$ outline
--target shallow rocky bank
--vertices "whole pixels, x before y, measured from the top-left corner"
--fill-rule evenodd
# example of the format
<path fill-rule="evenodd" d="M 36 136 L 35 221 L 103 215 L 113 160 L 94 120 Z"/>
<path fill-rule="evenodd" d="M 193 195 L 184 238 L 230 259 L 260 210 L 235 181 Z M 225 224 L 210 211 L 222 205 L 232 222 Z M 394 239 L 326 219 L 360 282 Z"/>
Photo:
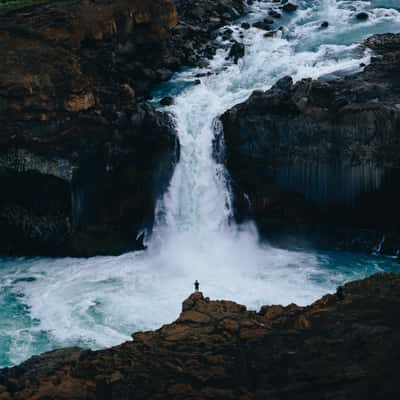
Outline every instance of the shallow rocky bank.
<path fill-rule="evenodd" d="M 0 15 L 0 50 L 3 58 L 0 67 L 0 181 L 3 193 L 0 200 L 0 255 L 62 255 L 85 256 L 104 254 L 116 254 L 142 247 L 142 235 L 136 243 L 135 238 L 146 230 L 151 230 L 156 202 L 167 186 L 179 156 L 179 143 L 170 118 L 140 103 L 147 98 L 154 85 L 171 77 L 174 72 L 184 65 L 196 65 L 215 52 L 216 46 L 210 42 L 214 30 L 245 12 L 242 0 L 196 1 L 174 2 L 170 0 L 143 1 L 139 0 L 93 0 L 51 2 L 17 9 Z"/>
<path fill-rule="evenodd" d="M 339 288 L 335 294 L 328 294 L 308 307 L 290 306 L 264 306 L 257 313 L 231 301 L 211 301 L 198 291 L 183 302 L 182 312 L 176 321 L 155 331 L 133 334 L 134 340 L 107 350 L 91 351 L 74 348 L 58 350 L 34 357 L 17 367 L 1 370 L 0 375 L 0 399 L 5 400 L 84 400 L 158 399 L 329 399 L 342 400 L 398 398 L 400 391 L 397 380 L 397 367 L 400 354 L 400 325 L 397 314 L 400 303 L 400 278 L 398 274 L 378 274 L 361 281 L 356 281 Z"/>
<path fill-rule="evenodd" d="M 294 84 L 290 77 L 283 78 L 266 92 L 257 91 L 245 102 L 228 111 L 222 116 L 226 148 L 227 166 L 232 178 L 236 202 L 236 212 L 239 220 L 254 217 L 262 233 L 270 240 L 286 244 L 316 244 L 371 251 L 376 249 L 385 254 L 395 255 L 400 247 L 400 221 L 398 212 L 400 172 L 400 102 L 400 35 L 386 34 L 371 37 L 363 44 L 374 52 L 370 64 L 359 73 L 350 76 L 330 75 L 317 80 L 305 79 Z"/>

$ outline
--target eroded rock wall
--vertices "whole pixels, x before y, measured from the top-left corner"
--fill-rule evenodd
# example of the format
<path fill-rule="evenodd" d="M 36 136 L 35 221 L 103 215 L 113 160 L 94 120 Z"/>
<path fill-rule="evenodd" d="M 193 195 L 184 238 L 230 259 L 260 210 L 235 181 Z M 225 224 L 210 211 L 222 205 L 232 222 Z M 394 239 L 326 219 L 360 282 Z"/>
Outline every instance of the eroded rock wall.
<path fill-rule="evenodd" d="M 142 247 L 135 237 L 144 229 L 151 229 L 156 201 L 166 188 L 179 156 L 179 144 L 173 125 L 168 116 L 138 103 L 164 72 L 160 66 L 165 63 L 163 43 L 169 39 L 178 21 L 175 5 L 169 0 L 142 1 L 136 0 L 119 0 L 114 2 L 98 0 L 56 2 L 18 10 L 0 17 L 0 50 L 2 57 L 0 68 L 0 253 L 15 255 L 64 255 L 87 256 L 99 254 L 115 254 Z M 148 58 L 153 58 L 150 77 L 143 76 Z M 141 55 L 142 46 L 151 54 Z"/>
<path fill-rule="evenodd" d="M 400 83 L 399 79 L 400 63 L 399 35 L 376 35 L 364 43 L 380 55 L 372 57 L 372 63 L 359 74 L 338 79 L 303 80 L 294 84 L 290 77 L 283 78 L 267 92 L 254 92 L 247 101 L 226 112 L 222 117 L 224 127 L 228 169 L 232 177 L 236 198 L 238 219 L 254 216 L 263 234 L 272 239 L 289 240 L 308 236 L 317 242 L 372 251 L 385 235 L 385 245 L 381 250 L 394 255 L 399 247 L 400 217 L 398 206 L 400 198 L 399 184 L 400 180 L 400 109 L 399 105 Z"/>
<path fill-rule="evenodd" d="M 210 41 L 215 30 L 245 12 L 244 2 L 240 0 L 197 1 L 191 0 L 175 3 L 171 0 L 78 0 L 50 2 L 22 8 L 0 15 L 0 188 L 0 254 L 27 255 L 81 255 L 114 254 L 141 247 L 141 243 L 135 243 L 136 236 L 145 228 L 151 229 L 155 202 L 165 189 L 179 156 L 179 146 L 174 129 L 167 117 L 142 104 L 148 98 L 155 84 L 167 80 L 183 65 L 199 65 L 216 52 L 217 44 Z"/>

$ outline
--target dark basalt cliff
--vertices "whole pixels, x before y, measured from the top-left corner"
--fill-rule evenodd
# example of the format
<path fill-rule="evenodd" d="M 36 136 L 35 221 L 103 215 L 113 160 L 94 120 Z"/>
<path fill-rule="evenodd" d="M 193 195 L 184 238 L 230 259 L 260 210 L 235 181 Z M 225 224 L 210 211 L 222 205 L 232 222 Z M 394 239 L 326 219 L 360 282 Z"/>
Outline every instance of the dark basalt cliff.
<path fill-rule="evenodd" d="M 17 367 L 0 371 L 0 400 L 92 400 L 163 399 L 238 399 L 245 400 L 268 399 L 313 400 L 329 399 L 336 400 L 394 399 L 400 396 L 397 367 L 400 356 L 400 322 L 397 316 L 400 305 L 400 277 L 396 274 L 384 274 L 347 284 L 332 295 L 327 295 L 308 307 L 290 306 L 265 306 L 257 313 L 231 301 L 211 301 L 200 293 L 193 293 L 183 304 L 182 313 L 175 322 L 152 332 L 136 333 L 133 341 L 102 351 L 87 351 L 76 348 L 59 350 L 34 357 Z"/>
<path fill-rule="evenodd" d="M 168 182 L 179 154 L 178 141 L 173 127 L 168 117 L 148 107 L 136 105 L 136 101 L 152 81 L 141 77 L 137 71 L 128 72 L 135 64 L 124 63 L 124 57 L 136 57 L 138 52 L 134 45 L 157 43 L 165 41 L 177 23 L 177 13 L 171 0 L 158 0 L 150 2 L 135 0 L 120 0 L 113 2 L 101 0 L 97 1 L 68 1 L 21 9 L 0 17 L 0 50 L 2 57 L 0 68 L 0 227 L 0 253 L 23 255 L 71 255 L 86 256 L 98 254 L 118 253 L 141 246 L 134 241 L 139 232 L 152 224 L 155 202 Z M 144 61 L 139 59 L 137 65 L 143 71 Z M 157 57 L 157 48 L 151 55 Z"/>
<path fill-rule="evenodd" d="M 381 241 L 380 251 L 394 255 L 400 247 L 400 216 L 398 209 L 400 198 L 400 35 L 388 34 L 373 36 L 364 44 L 375 52 L 371 64 L 358 74 L 341 78 L 329 76 L 316 80 L 306 79 L 294 84 L 290 77 L 283 78 L 267 92 L 254 92 L 247 101 L 226 112 L 222 117 L 226 147 L 227 166 L 233 180 L 238 218 L 245 218 L 250 214 L 255 218 L 262 233 L 272 240 L 286 241 L 305 237 L 316 243 L 371 250 Z"/>
<path fill-rule="evenodd" d="M 143 229 L 151 229 L 155 203 L 167 186 L 179 156 L 179 143 L 169 117 L 141 104 L 156 83 L 168 79 L 181 65 L 198 63 L 205 54 L 212 55 L 217 46 L 210 43 L 211 32 L 244 12 L 242 0 L 198 1 L 178 2 L 176 7 L 172 0 L 70 0 L 65 0 L 27 7 L 0 14 L 0 188 L 0 255 L 62 255 L 85 256 L 101 254 L 115 254 L 141 247 L 141 241 L 135 244 L 135 239 Z M 204 15 L 203 6 L 208 8 Z"/>

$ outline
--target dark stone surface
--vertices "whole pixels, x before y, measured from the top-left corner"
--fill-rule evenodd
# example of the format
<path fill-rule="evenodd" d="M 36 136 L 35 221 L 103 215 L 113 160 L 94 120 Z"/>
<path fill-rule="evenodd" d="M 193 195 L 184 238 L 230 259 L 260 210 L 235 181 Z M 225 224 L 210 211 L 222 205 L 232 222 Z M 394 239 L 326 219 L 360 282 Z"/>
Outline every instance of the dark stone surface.
<path fill-rule="evenodd" d="M 298 8 L 298 6 L 296 4 L 288 2 L 287 1 L 284 5 L 283 3 L 282 10 L 285 12 L 293 12 L 297 10 Z"/>
<path fill-rule="evenodd" d="M 134 109 L 115 114 L 112 119 L 102 118 L 94 112 L 59 122 L 57 134 L 44 130 L 50 126 L 44 123 L 39 134 L 20 135 L 7 141 L 6 151 L 0 154 L 0 184 L 3 188 L 0 204 L 0 249 L 3 254 L 21 254 L 32 255 L 41 254 L 87 256 L 99 254 L 116 254 L 136 248 L 135 238 L 142 229 L 151 229 L 156 199 L 165 191 L 179 156 L 179 146 L 176 134 L 168 115 L 159 113 L 147 106 L 139 106 Z"/>
<path fill-rule="evenodd" d="M 365 12 L 361 12 L 356 14 L 356 19 L 360 21 L 365 21 L 369 18 L 369 14 Z"/>
<path fill-rule="evenodd" d="M 253 400 L 264 399 L 319 400 L 323 399 L 346 400 L 379 400 L 396 399 L 400 395 L 397 366 L 400 355 L 400 323 L 397 316 L 400 305 L 400 278 L 398 274 L 379 274 L 364 280 L 349 283 L 307 307 L 302 307 L 292 304 L 286 307 L 266 305 L 257 313 L 231 301 L 211 301 L 200 292 L 193 293 L 183 304 L 181 314 L 175 322 L 155 331 L 134 334 L 134 341 L 102 351 L 85 351 L 74 348 L 55 351 L 34 357 L 21 365 L 0 371 L 0 397 L 9 400 L 65 400 L 190 399 L 230 399 Z"/>
<path fill-rule="evenodd" d="M 232 46 L 228 55 L 228 57 L 233 59 L 234 63 L 236 63 L 237 64 L 239 59 L 243 58 L 245 54 L 245 48 L 244 44 L 237 42 L 235 42 Z"/>
<path fill-rule="evenodd" d="M 363 72 L 352 76 L 331 80 L 316 80 L 306 79 L 294 84 L 289 76 L 283 79 L 267 92 L 254 92 L 247 101 L 226 112 L 222 117 L 225 135 L 227 166 L 233 181 L 238 219 L 254 216 L 261 231 L 268 239 L 281 241 L 309 239 L 320 244 L 372 251 L 385 235 L 385 244 L 381 250 L 385 253 L 394 255 L 399 247 L 400 215 L 398 211 L 400 174 L 400 108 L 399 104 L 400 86 L 400 35 L 376 35 L 364 43 L 379 54 Z"/>

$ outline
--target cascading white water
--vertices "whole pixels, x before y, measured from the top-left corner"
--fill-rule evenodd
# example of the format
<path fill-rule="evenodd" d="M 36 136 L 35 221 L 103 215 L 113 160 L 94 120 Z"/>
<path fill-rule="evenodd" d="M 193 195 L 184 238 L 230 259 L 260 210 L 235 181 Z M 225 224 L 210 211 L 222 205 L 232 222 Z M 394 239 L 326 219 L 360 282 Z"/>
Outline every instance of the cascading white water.
<path fill-rule="evenodd" d="M 175 318 L 179 312 L 181 301 L 192 291 L 192 281 L 198 279 L 204 292 L 212 298 L 228 298 L 255 308 L 268 303 L 308 303 L 347 280 L 362 277 L 378 270 L 398 268 L 388 260 L 338 253 L 298 252 L 275 249 L 260 243 L 253 225 L 238 226 L 231 222 L 230 193 L 223 167 L 212 158 L 212 144 L 215 122 L 224 111 L 247 98 L 254 89 L 267 89 L 280 77 L 291 75 L 297 80 L 306 77 L 316 77 L 327 74 L 357 71 L 361 62 L 368 63 L 369 53 L 357 47 L 357 42 L 372 32 L 400 31 L 400 13 L 394 9 L 374 8 L 374 1 L 320 0 L 301 0 L 301 9 L 292 16 L 285 16 L 280 22 L 287 27 L 283 36 L 265 39 L 263 31 L 253 28 L 244 32 L 241 40 L 239 26 L 233 26 L 234 36 L 246 44 L 246 56 L 236 65 L 226 60 L 226 51 L 220 50 L 206 70 L 196 69 L 178 74 L 171 83 L 177 86 L 194 81 L 198 73 L 212 73 L 201 79 L 200 85 L 190 85 L 176 97 L 175 104 L 168 109 L 174 116 L 181 145 L 181 157 L 168 191 L 160 201 L 156 226 L 147 251 L 115 257 L 97 257 L 89 259 L 11 259 L 0 261 L 0 366 L 16 363 L 31 355 L 54 347 L 76 344 L 95 348 L 113 345 L 127 339 L 133 330 L 154 328 Z M 248 20 L 253 21 L 265 16 L 272 2 L 255 2 Z M 353 9 L 369 9 L 370 19 L 362 23 L 355 23 Z M 324 30 L 319 29 L 322 20 L 329 20 L 330 26 Z M 388 4 L 381 0 L 380 8 Z"/>

